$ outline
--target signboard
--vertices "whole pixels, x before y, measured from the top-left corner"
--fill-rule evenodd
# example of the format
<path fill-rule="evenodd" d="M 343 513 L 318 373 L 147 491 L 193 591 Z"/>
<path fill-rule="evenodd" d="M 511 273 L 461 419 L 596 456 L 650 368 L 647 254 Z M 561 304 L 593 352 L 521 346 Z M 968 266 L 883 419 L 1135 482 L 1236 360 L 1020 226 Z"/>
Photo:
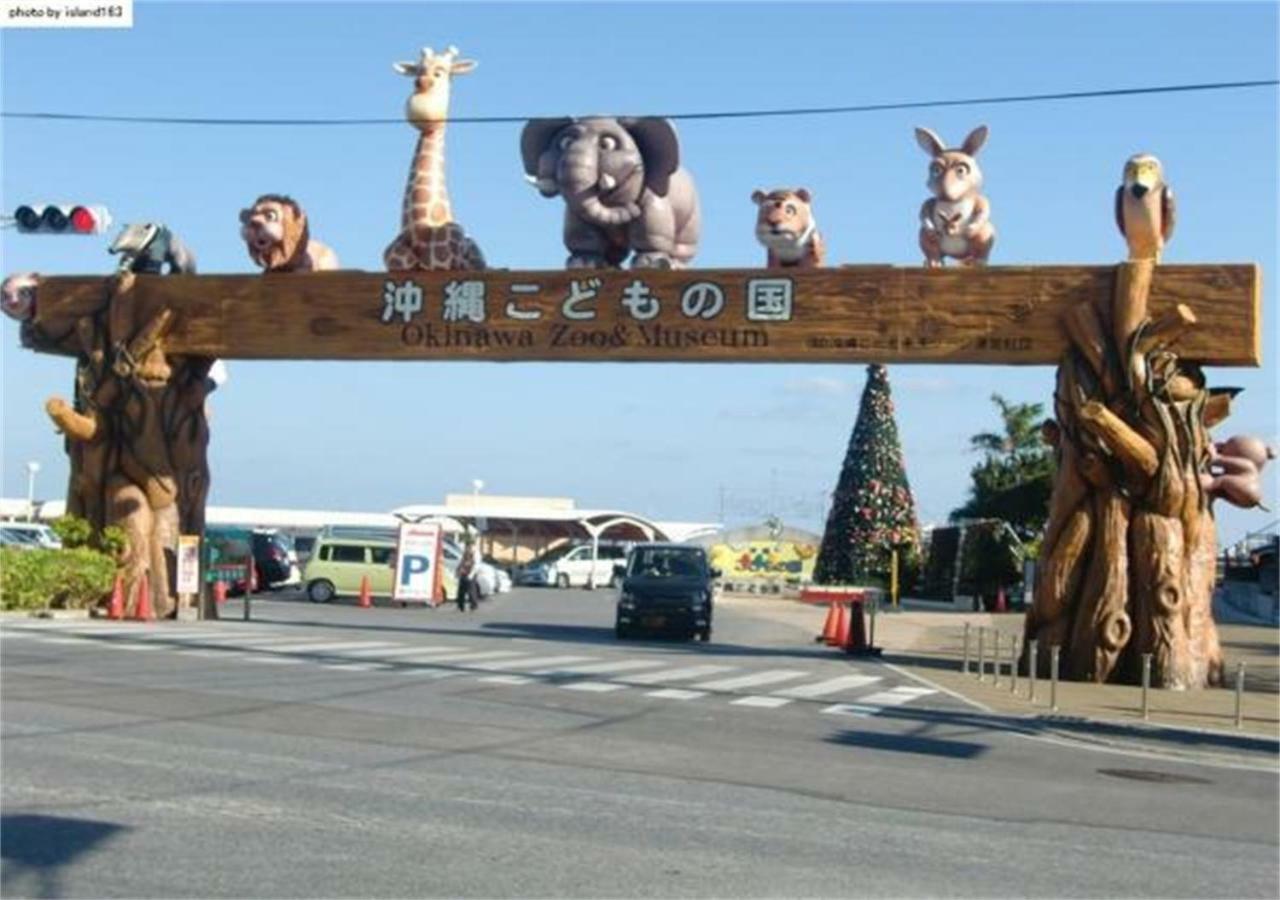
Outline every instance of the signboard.
<path fill-rule="evenodd" d="M 175 315 L 165 339 L 166 352 L 232 359 L 345 359 L 396 360 L 973 363 L 1055 365 L 1070 343 L 1061 317 L 1074 306 L 1112 295 L 1116 266 L 1010 266 L 932 269 L 868 265 L 806 270 L 716 269 L 433 272 L 325 272 L 257 275 L 138 276 L 129 295 L 145 316 L 169 308 Z M 1260 360 L 1260 276 L 1253 265 L 1160 265 L 1153 276 L 1149 307 L 1154 317 L 1190 303 L 1198 322 L 1178 340 L 1180 358 L 1212 364 L 1257 365 Z M 102 277 L 48 277 L 40 280 L 34 320 L 22 332 L 30 347 L 73 355 L 83 351 L 74 336 L 76 321 L 99 311 L 105 299 Z"/>
<path fill-rule="evenodd" d="M 443 531 L 440 522 L 427 523 L 402 523 L 400 527 L 392 595 L 394 601 L 436 603 L 442 600 L 442 551 Z"/>
<path fill-rule="evenodd" d="M 200 539 L 198 535 L 180 535 L 178 539 L 177 554 L 176 591 L 177 595 L 193 595 L 199 593 L 199 563 Z"/>

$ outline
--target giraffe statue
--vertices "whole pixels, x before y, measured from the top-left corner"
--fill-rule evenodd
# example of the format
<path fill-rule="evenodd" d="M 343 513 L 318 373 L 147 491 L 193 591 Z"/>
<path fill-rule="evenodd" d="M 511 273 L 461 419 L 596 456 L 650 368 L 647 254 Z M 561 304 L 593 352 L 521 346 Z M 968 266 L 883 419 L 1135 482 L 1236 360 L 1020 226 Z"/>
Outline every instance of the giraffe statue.
<path fill-rule="evenodd" d="M 420 60 L 416 63 L 404 62 L 394 64 L 394 69 L 401 74 L 414 78 L 414 91 L 406 105 L 406 119 L 421 132 L 411 166 L 403 200 L 401 231 L 383 253 L 388 271 L 458 269 L 485 269 L 485 261 L 479 248 L 453 219 L 445 182 L 444 140 L 452 77 L 475 69 L 476 61 L 457 59 L 458 49 L 451 46 L 441 54 L 434 54 L 431 48 L 423 48 Z"/>

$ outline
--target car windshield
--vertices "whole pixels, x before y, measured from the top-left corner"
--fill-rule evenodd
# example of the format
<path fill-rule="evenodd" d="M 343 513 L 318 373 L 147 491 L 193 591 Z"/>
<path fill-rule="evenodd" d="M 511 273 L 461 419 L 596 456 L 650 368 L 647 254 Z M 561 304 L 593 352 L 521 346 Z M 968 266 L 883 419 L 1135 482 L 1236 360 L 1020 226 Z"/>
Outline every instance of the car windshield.
<path fill-rule="evenodd" d="M 628 574 L 635 577 L 652 578 L 697 578 L 705 576 L 705 561 L 701 551 L 691 548 L 662 548 L 639 548 L 634 551 L 630 564 Z"/>

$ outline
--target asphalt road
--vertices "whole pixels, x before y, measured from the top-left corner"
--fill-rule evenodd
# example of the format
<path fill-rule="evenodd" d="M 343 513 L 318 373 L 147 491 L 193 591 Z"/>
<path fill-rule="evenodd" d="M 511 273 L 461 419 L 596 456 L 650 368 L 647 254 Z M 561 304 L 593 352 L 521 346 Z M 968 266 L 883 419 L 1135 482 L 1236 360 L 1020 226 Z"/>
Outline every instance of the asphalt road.
<path fill-rule="evenodd" d="M 286 594 L 254 602 L 252 622 L 133 624 L 5 619 L 0 628 L 3 895 L 7 897 L 772 896 L 1278 896 L 1278 775 L 1266 766 L 1210 766 L 1037 738 L 1006 729 L 951 697 L 876 663 L 845 659 L 814 645 L 807 631 L 722 603 L 712 644 L 613 640 L 611 592 L 516 589 L 476 611 L 316 606 Z"/>

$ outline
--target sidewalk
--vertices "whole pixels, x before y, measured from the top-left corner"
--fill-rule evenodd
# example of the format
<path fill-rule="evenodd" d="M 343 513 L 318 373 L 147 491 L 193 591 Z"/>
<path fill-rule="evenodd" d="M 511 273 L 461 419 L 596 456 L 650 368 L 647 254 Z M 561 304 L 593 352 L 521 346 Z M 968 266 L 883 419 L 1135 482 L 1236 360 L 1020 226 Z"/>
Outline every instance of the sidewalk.
<path fill-rule="evenodd" d="M 875 621 L 875 644 L 883 649 L 882 660 L 1001 715 L 1051 717 L 1070 729 L 1079 719 L 1130 726 L 1154 725 L 1280 739 L 1280 628 L 1229 624 L 1219 626 L 1228 680 L 1233 688 L 1236 662 L 1245 661 L 1246 671 L 1242 729 L 1235 729 L 1235 690 L 1216 688 L 1188 691 L 1150 690 L 1148 721 L 1141 718 L 1141 687 L 1060 682 L 1057 689 L 1057 712 L 1050 710 L 1050 684 L 1044 679 L 1037 681 L 1035 701 L 1028 700 L 1029 681 L 1021 676 L 1013 693 L 1008 672 L 1009 640 L 1022 635 L 1023 613 L 974 613 L 912 610 L 893 612 L 881 610 Z M 810 639 L 821 631 L 827 608 L 779 598 L 729 595 L 719 601 L 755 615 L 808 630 Z M 993 630 L 1000 633 L 1001 672 L 998 684 L 992 684 L 990 653 Z M 984 628 L 988 671 L 983 681 L 977 679 L 977 629 Z M 971 628 L 970 675 L 962 674 L 964 623 Z"/>

